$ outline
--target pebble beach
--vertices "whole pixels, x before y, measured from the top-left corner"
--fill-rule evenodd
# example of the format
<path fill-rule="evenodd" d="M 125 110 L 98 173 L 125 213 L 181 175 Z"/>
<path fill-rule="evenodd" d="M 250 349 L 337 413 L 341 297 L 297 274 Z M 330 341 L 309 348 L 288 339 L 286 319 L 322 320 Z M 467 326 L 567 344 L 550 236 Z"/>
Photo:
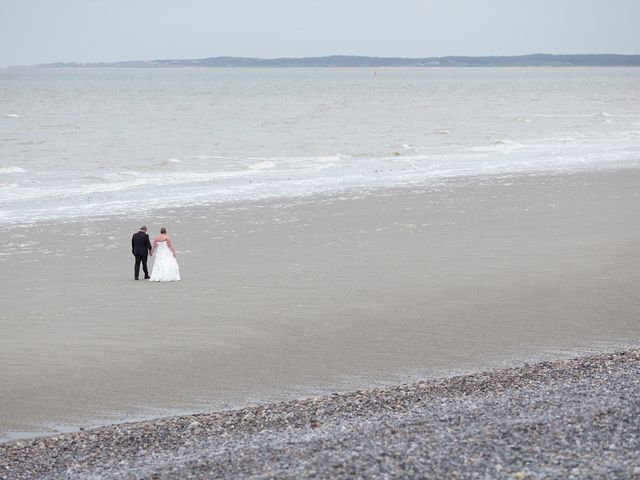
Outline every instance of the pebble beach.
<path fill-rule="evenodd" d="M 80 432 L 0 444 L 0 475 L 1 479 L 106 478 L 130 479 L 207 478 L 585 478 L 640 478 L 640 348 L 623 351 L 419 382 L 403 385 L 339 394 L 214 413 L 158 419 L 154 421 L 114 425 Z"/>

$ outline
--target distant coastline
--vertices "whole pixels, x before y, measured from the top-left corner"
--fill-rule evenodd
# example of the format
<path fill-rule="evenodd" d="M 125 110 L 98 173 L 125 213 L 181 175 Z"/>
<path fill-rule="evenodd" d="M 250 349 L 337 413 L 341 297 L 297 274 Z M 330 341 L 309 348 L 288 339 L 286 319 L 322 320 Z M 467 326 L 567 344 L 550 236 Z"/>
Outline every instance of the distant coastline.
<path fill-rule="evenodd" d="M 140 68 L 175 67 L 243 68 L 268 67 L 367 67 L 371 68 L 392 67 L 530 67 L 595 66 L 640 66 L 640 55 L 598 54 L 554 55 L 550 54 L 533 54 L 517 56 L 457 56 L 414 58 L 357 56 L 339 55 L 319 57 L 285 58 L 268 59 L 239 57 L 214 57 L 199 59 L 160 59 L 145 61 L 140 60 L 112 62 L 62 62 L 34 65 L 37 68 L 98 68 L 111 67 Z"/>

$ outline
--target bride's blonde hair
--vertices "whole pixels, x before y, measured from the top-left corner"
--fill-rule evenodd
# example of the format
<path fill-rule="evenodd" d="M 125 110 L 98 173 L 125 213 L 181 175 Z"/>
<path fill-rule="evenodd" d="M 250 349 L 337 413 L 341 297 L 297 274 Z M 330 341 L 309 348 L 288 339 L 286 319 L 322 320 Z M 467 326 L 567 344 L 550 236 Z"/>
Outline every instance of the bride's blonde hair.
<path fill-rule="evenodd" d="M 163 226 L 160 230 L 161 235 L 162 234 L 166 234 L 167 232 L 166 228 L 164 227 Z"/>

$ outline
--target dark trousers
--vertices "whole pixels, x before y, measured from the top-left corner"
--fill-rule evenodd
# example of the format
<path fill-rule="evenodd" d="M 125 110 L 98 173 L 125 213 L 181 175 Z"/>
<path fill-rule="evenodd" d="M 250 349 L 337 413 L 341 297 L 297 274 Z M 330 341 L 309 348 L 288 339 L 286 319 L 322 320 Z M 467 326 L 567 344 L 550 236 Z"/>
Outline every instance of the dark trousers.
<path fill-rule="evenodd" d="M 135 256 L 134 278 L 138 280 L 139 276 L 140 265 L 142 262 L 143 273 L 144 271 L 145 279 L 149 277 L 147 266 L 147 261 L 148 255 L 144 254 L 136 253 Z"/>

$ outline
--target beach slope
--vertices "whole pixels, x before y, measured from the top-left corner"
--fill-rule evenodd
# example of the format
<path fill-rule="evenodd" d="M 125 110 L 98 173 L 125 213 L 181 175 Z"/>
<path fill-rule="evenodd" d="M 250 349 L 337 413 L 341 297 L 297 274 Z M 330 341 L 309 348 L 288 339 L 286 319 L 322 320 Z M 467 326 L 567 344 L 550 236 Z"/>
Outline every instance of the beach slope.
<path fill-rule="evenodd" d="M 318 397 L 217 413 L 159 419 L 155 421 L 115 425 L 92 430 L 0 445 L 0 479 L 51 478 L 309 478 L 367 478 L 386 477 L 469 478 L 477 474 L 482 478 L 631 478 L 640 475 L 640 349 L 623 351 L 414 383 L 405 385 Z"/>

